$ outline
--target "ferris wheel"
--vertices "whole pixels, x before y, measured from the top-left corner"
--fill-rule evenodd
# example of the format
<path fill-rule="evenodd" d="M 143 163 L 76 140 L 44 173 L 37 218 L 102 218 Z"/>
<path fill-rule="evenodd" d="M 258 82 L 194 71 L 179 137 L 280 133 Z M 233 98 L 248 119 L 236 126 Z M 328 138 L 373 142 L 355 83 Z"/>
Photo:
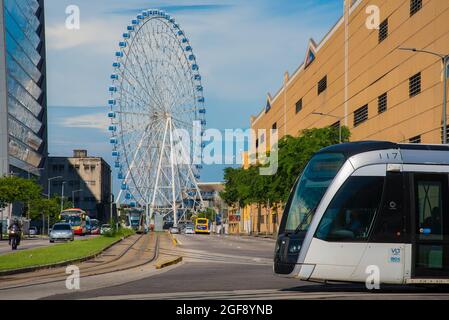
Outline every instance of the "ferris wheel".
<path fill-rule="evenodd" d="M 115 53 L 114 70 L 111 76 L 112 84 L 109 88 L 110 98 L 108 102 L 110 109 L 108 116 L 111 121 L 109 128 L 111 135 L 112 154 L 121 184 L 121 189 L 115 203 L 125 202 L 132 206 L 138 206 L 146 209 L 146 225 L 148 226 L 154 214 L 172 215 L 175 226 L 179 218 L 202 207 L 203 201 L 197 183 L 202 163 L 194 160 L 202 159 L 202 143 L 195 143 L 194 135 L 203 136 L 206 123 L 205 117 L 206 111 L 199 67 L 188 39 L 175 19 L 161 10 L 151 9 L 144 11 L 131 21 L 119 44 L 119 50 Z"/>

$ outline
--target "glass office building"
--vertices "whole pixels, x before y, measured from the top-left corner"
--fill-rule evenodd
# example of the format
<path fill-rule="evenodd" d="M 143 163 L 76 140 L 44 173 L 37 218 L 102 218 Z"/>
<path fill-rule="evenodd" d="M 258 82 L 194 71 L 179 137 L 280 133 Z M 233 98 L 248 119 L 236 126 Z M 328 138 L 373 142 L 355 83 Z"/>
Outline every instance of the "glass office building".
<path fill-rule="evenodd" d="M 46 167 L 45 159 L 47 155 L 47 136 L 45 50 L 44 6 L 44 0 L 0 0 L 1 9 L 0 18 L 0 133 L 0 175 L 12 173 L 26 177 L 31 175 L 40 176 L 42 172 L 40 168 Z"/>

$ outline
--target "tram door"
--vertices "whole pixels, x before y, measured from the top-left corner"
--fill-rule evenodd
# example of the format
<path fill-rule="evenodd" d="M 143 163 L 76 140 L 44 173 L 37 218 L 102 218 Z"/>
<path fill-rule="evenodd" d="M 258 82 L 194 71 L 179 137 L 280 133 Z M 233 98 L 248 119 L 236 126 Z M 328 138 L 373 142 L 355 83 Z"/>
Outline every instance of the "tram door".
<path fill-rule="evenodd" d="M 414 221 L 413 254 L 414 278 L 449 278 L 449 183 L 447 174 L 414 174 L 414 207 L 415 217 Z"/>

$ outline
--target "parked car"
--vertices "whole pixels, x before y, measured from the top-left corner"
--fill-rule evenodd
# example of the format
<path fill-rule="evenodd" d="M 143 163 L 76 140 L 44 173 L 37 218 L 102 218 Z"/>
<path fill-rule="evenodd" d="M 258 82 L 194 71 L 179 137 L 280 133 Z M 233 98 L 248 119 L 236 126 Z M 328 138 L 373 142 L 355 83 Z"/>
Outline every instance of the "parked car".
<path fill-rule="evenodd" d="M 186 226 L 184 229 L 184 234 L 195 234 L 194 227 L 192 226 Z"/>
<path fill-rule="evenodd" d="M 170 233 L 173 234 L 179 234 L 179 228 L 177 227 L 171 227 L 169 230 Z"/>
<path fill-rule="evenodd" d="M 73 241 L 74 239 L 74 233 L 69 223 L 57 223 L 55 224 L 54 224 L 49 234 L 49 239 L 50 243 L 61 240 L 64 241 Z"/>
<path fill-rule="evenodd" d="M 163 227 L 164 230 L 169 230 L 173 225 L 173 221 L 165 221 Z"/>
<path fill-rule="evenodd" d="M 91 233 L 92 235 L 96 235 L 100 234 L 100 228 L 99 221 L 95 219 L 91 219 Z"/>
<path fill-rule="evenodd" d="M 29 236 L 36 236 L 38 234 L 38 230 L 37 227 L 30 227 L 29 230 Z"/>
<path fill-rule="evenodd" d="M 111 225 L 109 224 L 103 224 L 100 229 L 100 234 L 102 235 L 108 232 L 111 232 L 112 230 Z"/>

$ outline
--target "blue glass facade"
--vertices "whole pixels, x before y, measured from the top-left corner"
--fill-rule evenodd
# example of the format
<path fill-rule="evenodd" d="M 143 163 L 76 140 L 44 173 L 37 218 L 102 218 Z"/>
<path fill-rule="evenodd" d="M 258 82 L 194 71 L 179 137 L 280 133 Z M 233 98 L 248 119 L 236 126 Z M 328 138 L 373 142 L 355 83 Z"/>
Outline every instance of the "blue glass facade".
<path fill-rule="evenodd" d="M 9 171 L 23 173 L 29 173 L 40 176 L 38 168 L 44 167 L 47 154 L 46 95 L 45 62 L 45 45 L 43 0 L 0 0 L 2 4 L 3 23 L 2 30 L 4 38 L 4 47 L 1 55 L 5 66 L 5 71 L 0 76 L 4 78 L 6 89 L 4 93 L 7 113 L 7 122 L 2 122 L 2 125 L 7 125 L 8 141 L 0 141 L 3 144 L 7 142 Z"/>

